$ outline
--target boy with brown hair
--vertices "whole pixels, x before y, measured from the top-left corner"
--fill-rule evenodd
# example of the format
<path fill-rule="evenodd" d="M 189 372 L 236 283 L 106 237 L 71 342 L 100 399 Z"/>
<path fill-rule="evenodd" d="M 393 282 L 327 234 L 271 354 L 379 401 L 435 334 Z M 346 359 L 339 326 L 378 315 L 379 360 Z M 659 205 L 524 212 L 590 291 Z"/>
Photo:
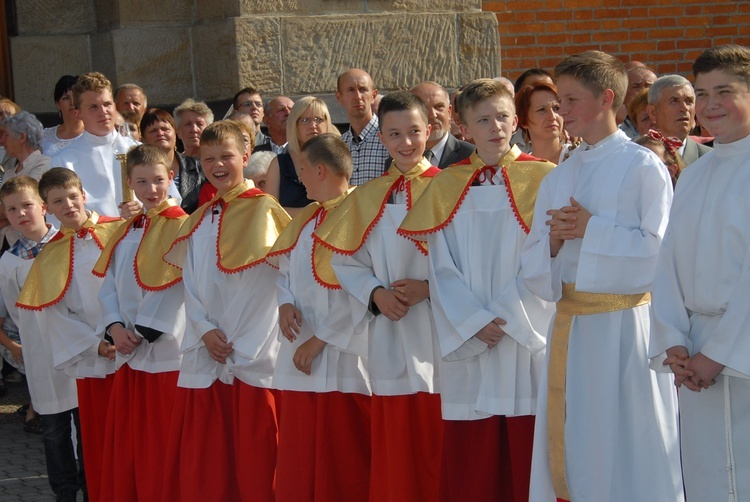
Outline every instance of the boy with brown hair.
<path fill-rule="evenodd" d="M 315 238 L 333 251 L 332 265 L 339 283 L 353 298 L 353 319 L 356 324 L 375 316 L 370 327 L 367 357 L 372 393 L 372 460 L 370 500 L 413 501 L 434 501 L 438 499 L 442 437 L 437 363 L 440 359 L 429 302 L 427 251 L 423 245 L 396 235 L 398 227 L 439 170 L 422 157 L 430 131 L 425 104 L 410 92 L 394 92 L 382 99 L 379 109 L 380 138 L 394 160 L 386 174 L 359 187 L 347 197 L 315 232 Z"/>
<path fill-rule="evenodd" d="M 493 79 L 479 79 L 465 86 L 457 101 L 462 131 L 474 139 L 477 148 L 470 157 L 438 174 L 398 229 L 401 235 L 427 241 L 429 245 L 431 299 L 436 329 L 443 358 L 440 374 L 444 438 L 441 495 L 444 500 L 494 501 L 499 500 L 527 501 L 530 472 L 537 387 L 544 364 L 545 335 L 552 311 L 545 302 L 541 302 L 525 288 L 520 277 L 520 251 L 532 220 L 536 192 L 542 179 L 554 166 L 511 147 L 510 140 L 517 122 L 513 97 L 503 84 Z"/>
<path fill-rule="evenodd" d="M 93 275 L 104 279 L 98 298 L 101 305 L 100 330 L 106 332 L 117 348 L 116 367 L 104 444 L 104 462 L 112 471 L 112 482 L 102 485 L 101 500 L 156 500 L 161 497 L 163 474 L 163 456 L 175 395 L 180 359 L 179 349 L 185 327 L 184 294 L 180 270 L 161 259 L 176 236 L 187 215 L 169 193 L 173 175 L 167 155 L 155 145 L 139 145 L 127 154 L 127 182 L 143 206 L 143 212 L 120 225 L 93 269 Z"/>
<path fill-rule="evenodd" d="M 706 50 L 694 62 L 696 109 L 700 123 L 710 129 L 715 138 L 713 151 L 703 156 L 682 172 L 663 246 L 660 253 L 654 289 L 654 322 L 649 354 L 652 358 L 652 369 L 674 372 L 674 382 L 679 388 L 681 449 L 686 495 L 689 500 L 744 500 L 750 497 L 750 416 L 746 411 L 750 405 L 750 338 L 748 332 L 750 305 L 750 238 L 747 194 L 750 189 L 750 48 L 734 45 L 727 45 Z"/>
<path fill-rule="evenodd" d="M 537 196 L 534 220 L 522 254 L 522 273 L 528 288 L 544 300 L 557 302 L 557 312 L 548 339 L 547 380 L 541 387 L 537 415 L 530 501 L 569 500 L 683 500 L 676 432 L 676 395 L 668 380 L 649 371 L 647 353 L 650 295 L 659 247 L 665 230 L 672 193 L 668 171 L 654 153 L 633 143 L 616 125 L 615 116 L 625 94 L 628 78 L 620 60 L 597 50 L 565 57 L 555 68 L 562 115 L 570 135 L 583 137 L 583 143 L 542 181 Z"/>
<path fill-rule="evenodd" d="M 276 296 L 267 293 L 275 287 L 278 272 L 265 262 L 266 256 L 290 218 L 274 199 L 243 178 L 243 169 L 248 157 L 241 129 L 229 120 L 209 125 L 202 133 L 200 141 L 201 163 L 208 180 L 217 190 L 217 195 L 186 220 L 165 259 L 183 270 L 187 324 L 181 349 L 182 355 L 168 454 L 176 465 L 168 466 L 166 479 L 175 481 L 163 491 L 169 498 L 184 500 L 247 500 L 273 501 L 277 424 L 274 396 L 270 390 L 273 368 L 279 348 L 277 303 Z"/>
<path fill-rule="evenodd" d="M 80 138 L 53 158 L 51 165 L 65 167 L 77 172 L 86 191 L 88 207 L 100 213 L 109 215 L 124 214 L 129 217 L 141 211 L 138 202 L 122 203 L 122 176 L 120 163 L 115 154 L 124 154 L 137 143 L 131 139 L 122 137 L 115 129 L 115 121 L 117 113 L 112 95 L 112 87 L 110 82 L 102 73 L 91 72 L 80 76 L 72 89 L 76 115 L 84 123 L 84 131 Z"/>
<path fill-rule="evenodd" d="M 75 501 L 77 490 L 86 491 L 82 454 L 80 450 L 80 432 L 77 437 L 79 449 L 74 451 L 71 422 L 75 423 L 76 431 L 80 431 L 80 427 L 75 380 L 54 367 L 54 355 L 45 332 L 46 328 L 34 312 L 17 308 L 16 301 L 34 260 L 44 246 L 56 236 L 57 230 L 43 221 L 47 210 L 39 194 L 37 181 L 27 176 L 19 176 L 8 181 L 0 187 L 0 202 L 11 225 L 21 233 L 19 239 L 0 259 L 0 290 L 7 309 L 19 328 L 29 390 L 33 407 L 40 415 L 48 478 L 57 501 Z"/>
<path fill-rule="evenodd" d="M 53 367 L 74 379 L 77 387 L 83 452 L 86 460 L 86 483 L 91 499 L 98 500 L 102 477 L 102 451 L 104 440 L 104 428 L 107 421 L 107 408 L 113 379 L 115 347 L 103 339 L 103 331 L 97 328 L 101 312 L 99 307 L 98 296 L 102 281 L 91 275 L 91 269 L 122 220 L 99 215 L 85 208 L 86 197 L 80 180 L 74 171 L 63 168 L 53 168 L 44 174 L 39 183 L 39 190 L 48 210 L 61 224 L 60 230 L 36 258 L 16 304 L 36 317 L 49 341 Z"/>
<path fill-rule="evenodd" d="M 279 325 L 284 336 L 274 370 L 274 387 L 284 391 L 280 416 L 276 502 L 307 500 L 366 500 L 369 494 L 370 462 L 370 392 L 364 367 L 367 341 L 367 321 L 355 325 L 352 318 L 349 297 L 339 284 L 331 266 L 331 251 L 313 240 L 312 233 L 350 193 L 349 182 L 352 170 L 351 156 L 347 144 L 332 134 L 322 134 L 304 143 L 301 149 L 302 162 L 298 167 L 299 178 L 307 190 L 307 196 L 317 201 L 304 208 L 283 231 L 267 258 L 278 264 L 280 271 L 277 287 L 279 303 Z"/>

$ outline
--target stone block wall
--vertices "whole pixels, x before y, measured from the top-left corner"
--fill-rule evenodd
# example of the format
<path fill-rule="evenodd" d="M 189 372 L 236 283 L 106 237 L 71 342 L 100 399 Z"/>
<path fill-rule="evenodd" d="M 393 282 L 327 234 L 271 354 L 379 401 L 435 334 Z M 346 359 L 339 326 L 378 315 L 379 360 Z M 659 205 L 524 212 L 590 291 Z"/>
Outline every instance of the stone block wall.
<path fill-rule="evenodd" d="M 482 0 L 230 0 L 18 0 L 17 9 L 18 36 L 10 39 L 16 101 L 32 112 L 53 112 L 52 89 L 60 74 L 77 74 L 92 70 L 102 71 L 117 85 L 131 81 L 145 87 L 151 104 L 173 104 L 189 96 L 208 101 L 228 99 L 240 88 L 251 84 L 268 96 L 334 93 L 337 75 L 352 66 L 369 70 L 380 90 L 396 89 L 423 80 L 434 80 L 453 88 L 477 77 L 494 76 L 500 73 L 500 50 L 496 15 L 482 12 Z"/>

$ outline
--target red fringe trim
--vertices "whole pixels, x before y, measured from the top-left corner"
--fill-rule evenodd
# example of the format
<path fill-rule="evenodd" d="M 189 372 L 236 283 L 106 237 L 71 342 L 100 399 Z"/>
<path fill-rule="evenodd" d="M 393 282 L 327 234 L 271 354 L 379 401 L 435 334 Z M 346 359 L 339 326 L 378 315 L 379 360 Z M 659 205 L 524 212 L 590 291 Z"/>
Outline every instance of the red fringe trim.
<path fill-rule="evenodd" d="M 300 234 L 298 233 L 293 243 L 287 248 L 271 252 L 266 255 L 266 258 L 277 256 L 284 254 L 290 253 L 296 246 L 298 242 Z M 320 212 L 324 209 L 321 205 L 318 210 L 315 211 L 311 217 L 302 224 L 300 232 L 304 229 L 311 220 L 315 219 Z M 277 269 L 279 268 L 269 263 L 272 267 Z"/>
<path fill-rule="evenodd" d="M 311 267 L 313 274 L 314 278 L 319 285 L 326 289 L 333 290 L 341 290 L 342 286 L 339 284 L 334 285 L 327 282 L 320 278 L 317 272 L 315 265 L 315 252 L 316 244 L 320 244 L 317 241 L 313 240 L 312 250 L 310 256 L 311 263 Z"/>
<path fill-rule="evenodd" d="M 131 218 L 122 224 L 127 225 L 125 233 L 114 243 L 106 265 L 104 270 L 101 274 L 94 270 L 92 270 L 92 274 L 100 278 L 104 278 L 109 268 L 115 251 L 120 242 L 125 238 L 130 231 L 132 225 L 132 221 L 130 221 L 135 219 Z"/>
<path fill-rule="evenodd" d="M 450 214 L 445 221 L 434 227 L 419 232 L 413 231 L 409 231 L 398 228 L 397 233 L 402 236 L 416 241 L 418 241 L 411 236 L 434 233 L 444 229 L 452 220 L 455 216 L 459 208 L 462 204 L 472 184 L 478 175 L 480 171 L 478 168 L 472 176 L 471 176 L 463 190 L 456 204 Z"/>
<path fill-rule="evenodd" d="M 139 286 L 146 291 L 154 292 L 166 290 L 182 281 L 182 277 L 179 277 L 168 283 L 157 287 L 147 286 L 141 279 L 137 265 L 137 260 L 140 250 L 141 245 L 146 236 L 152 219 L 147 218 L 143 234 L 140 241 L 133 260 L 133 268 L 136 281 Z M 167 211 L 163 211 L 161 214 Z M 170 218 L 176 218 L 175 216 Z M 177 207 L 181 210 L 181 208 Z"/>
<path fill-rule="evenodd" d="M 265 255 L 257 260 L 234 269 L 229 269 L 221 265 L 221 258 L 220 245 L 219 247 L 221 233 L 223 226 L 223 219 L 226 213 L 224 207 L 228 204 L 221 200 L 222 207 L 222 211 L 219 217 L 218 229 L 216 241 L 216 252 L 217 260 L 216 264 L 218 269 L 222 272 L 229 275 L 238 273 L 251 268 L 258 264 L 266 261 L 266 257 Z M 252 191 L 252 189 L 237 196 L 239 197 L 245 194 Z"/>
<path fill-rule="evenodd" d="M 26 310 L 35 311 L 40 311 L 48 307 L 53 306 L 60 302 L 64 297 L 72 281 L 72 276 L 74 264 L 74 239 L 71 235 L 70 242 L 70 264 L 65 285 L 60 295 L 55 299 L 39 306 L 29 306 L 16 301 L 16 307 Z"/>
<path fill-rule="evenodd" d="M 507 194 L 512 208 L 517 221 L 522 229 L 526 234 L 530 234 L 530 229 L 524 221 L 521 216 L 515 201 L 506 167 L 504 165 L 501 170 L 505 185 Z"/>

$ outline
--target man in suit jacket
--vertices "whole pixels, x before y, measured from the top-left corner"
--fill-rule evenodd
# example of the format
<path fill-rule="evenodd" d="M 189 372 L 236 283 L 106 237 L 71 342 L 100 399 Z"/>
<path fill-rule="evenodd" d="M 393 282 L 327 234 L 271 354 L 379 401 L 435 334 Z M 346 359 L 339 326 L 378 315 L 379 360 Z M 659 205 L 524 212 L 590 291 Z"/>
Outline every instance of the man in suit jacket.
<path fill-rule="evenodd" d="M 458 139 L 450 133 L 452 109 L 449 95 L 443 87 L 435 82 L 424 81 L 409 90 L 421 99 L 426 105 L 428 112 L 428 121 L 431 127 L 430 135 L 426 144 L 425 156 L 430 161 L 432 165 L 443 169 L 469 157 L 476 147 L 467 142 Z M 389 157 L 386 162 L 385 169 L 389 167 L 392 159 Z"/>
<path fill-rule="evenodd" d="M 667 75 L 657 78 L 649 89 L 647 112 L 654 123 L 654 127 L 666 136 L 675 137 L 683 142 L 683 146 L 678 150 L 686 164 L 690 164 L 713 149 L 689 138 L 689 134 L 695 124 L 695 94 L 691 83 L 685 78 L 679 75 Z"/>

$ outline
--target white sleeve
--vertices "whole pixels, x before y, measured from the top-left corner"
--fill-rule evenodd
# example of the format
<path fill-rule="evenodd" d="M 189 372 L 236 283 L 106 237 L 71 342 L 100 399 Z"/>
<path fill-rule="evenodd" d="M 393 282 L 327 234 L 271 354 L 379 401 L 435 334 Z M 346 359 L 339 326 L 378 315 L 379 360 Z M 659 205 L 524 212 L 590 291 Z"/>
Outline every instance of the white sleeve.
<path fill-rule="evenodd" d="M 366 242 L 359 250 L 352 255 L 345 255 L 334 253 L 332 257 L 331 263 L 337 278 L 343 289 L 367 309 L 369 309 L 369 304 L 372 292 L 377 287 L 389 288 L 390 284 L 383 284 L 375 275 L 373 269 L 373 263 Z M 359 323 L 360 319 L 355 318 L 354 321 Z"/>
<path fill-rule="evenodd" d="M 692 347 L 688 337 L 690 329 L 690 321 L 681 285 L 678 279 L 674 253 L 674 243 L 671 232 L 668 230 L 660 250 L 652 297 L 651 331 L 650 336 L 648 354 L 651 360 L 651 368 L 656 371 L 667 372 L 671 370 L 662 364 L 666 357 L 666 350 L 675 346 L 684 346 L 692 353 Z"/>
<path fill-rule="evenodd" d="M 112 323 L 119 322 L 124 324 L 121 314 L 116 285 L 116 261 L 115 256 L 112 256 L 107 272 L 99 292 L 99 301 L 102 308 L 100 328 L 103 330 Z M 116 249 L 113 253 L 117 253 Z"/>
<path fill-rule="evenodd" d="M 553 207 L 552 198 L 550 176 L 548 176 L 542 181 L 537 195 L 534 212 L 534 217 L 531 229 L 523 248 L 521 257 L 522 263 L 521 273 L 527 288 L 538 297 L 549 302 L 554 302 L 560 299 L 562 295 L 562 281 L 560 261 L 551 256 L 549 232 L 549 226 L 545 223 L 550 217 L 545 213 Z"/>
<path fill-rule="evenodd" d="M 187 322 L 191 325 L 192 329 L 186 329 L 182 350 L 183 352 L 197 347 L 204 346 L 202 336 L 209 331 L 218 328 L 217 324 L 212 321 L 206 308 L 200 300 L 198 293 L 198 285 L 194 282 L 195 267 L 204 265 L 196 262 L 193 252 L 193 245 L 189 242 L 183 269 L 183 278 L 185 297 L 185 309 L 187 317 Z"/>
<path fill-rule="evenodd" d="M 625 226 L 611 217 L 593 216 L 589 220 L 582 243 L 576 280 L 577 289 L 590 292 L 633 294 L 651 291 L 656 270 L 656 263 L 662 239 L 666 229 L 673 194 L 670 178 L 655 156 L 645 155 L 634 158 L 641 164 L 634 168 L 622 184 L 618 197 L 624 205 L 635 205 L 641 222 L 633 228 Z"/>
<path fill-rule="evenodd" d="M 98 347 L 101 340 L 98 329 L 92 327 L 85 322 L 74 312 L 68 309 L 64 299 L 62 301 L 45 309 L 38 313 L 38 322 L 43 333 L 47 333 L 50 341 L 53 363 L 55 369 L 61 370 L 73 365 L 82 359 L 93 354 L 98 356 Z"/>

